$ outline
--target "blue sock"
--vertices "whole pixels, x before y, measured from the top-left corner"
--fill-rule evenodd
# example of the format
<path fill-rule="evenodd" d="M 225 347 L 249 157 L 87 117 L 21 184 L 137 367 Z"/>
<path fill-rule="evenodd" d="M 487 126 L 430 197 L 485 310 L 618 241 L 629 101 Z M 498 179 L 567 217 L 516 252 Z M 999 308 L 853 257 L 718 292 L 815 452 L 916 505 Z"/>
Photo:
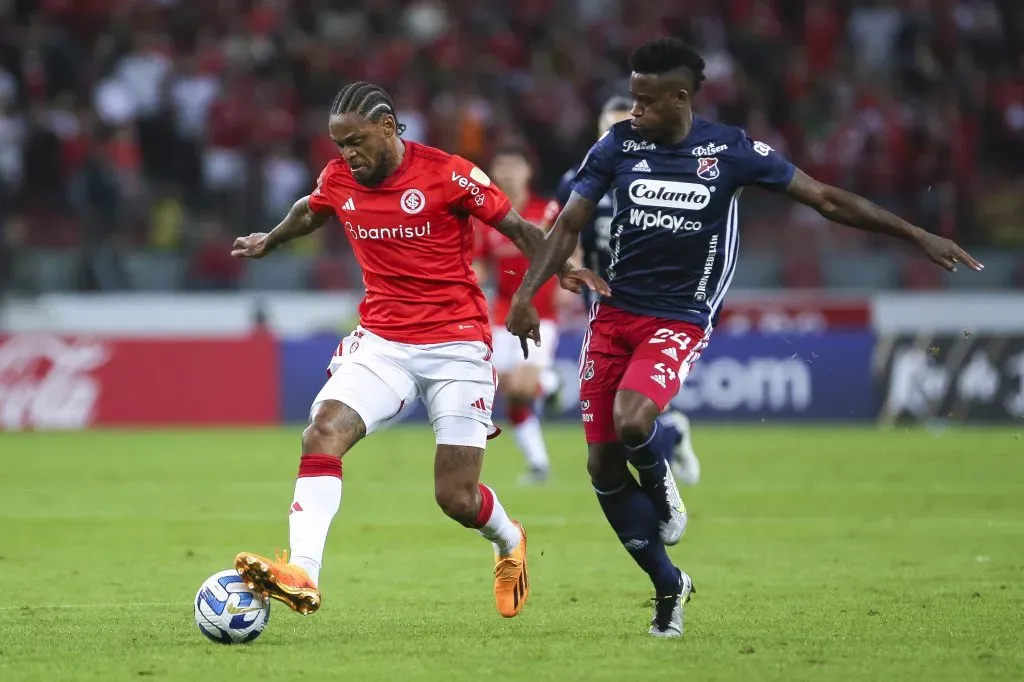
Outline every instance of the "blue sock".
<path fill-rule="evenodd" d="M 665 461 L 670 464 L 674 455 L 674 447 L 679 444 L 682 439 L 682 433 L 673 425 L 663 419 L 664 413 L 656 421 L 657 428 L 671 435 L 671 445 L 667 447 L 663 447 L 658 454 L 662 455 Z"/>
<path fill-rule="evenodd" d="M 668 428 L 656 420 L 645 443 L 635 447 L 625 446 L 624 448 L 627 459 L 637 471 L 642 486 L 646 488 L 662 480 L 666 473 L 666 467 L 672 456 L 673 450 L 679 441 L 679 433 L 674 429 Z"/>
<path fill-rule="evenodd" d="M 627 484 L 620 489 L 606 492 L 595 490 L 601 507 L 610 525 L 634 560 L 649 576 L 658 594 L 674 594 L 679 588 L 680 575 L 678 569 L 673 565 L 659 536 L 656 512 L 650 499 L 630 476 Z"/>

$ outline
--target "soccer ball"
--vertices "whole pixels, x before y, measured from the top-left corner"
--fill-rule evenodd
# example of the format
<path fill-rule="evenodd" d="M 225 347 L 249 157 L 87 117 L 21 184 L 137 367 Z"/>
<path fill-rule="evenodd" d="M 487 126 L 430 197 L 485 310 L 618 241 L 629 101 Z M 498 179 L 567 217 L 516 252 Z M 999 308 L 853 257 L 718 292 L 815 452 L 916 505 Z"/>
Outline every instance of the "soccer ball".
<path fill-rule="evenodd" d="M 197 593 L 194 604 L 195 621 L 200 631 L 211 640 L 225 644 L 247 643 L 256 639 L 266 627 L 270 616 L 270 600 L 249 589 L 235 570 L 229 569 L 214 574 L 205 581 Z"/>

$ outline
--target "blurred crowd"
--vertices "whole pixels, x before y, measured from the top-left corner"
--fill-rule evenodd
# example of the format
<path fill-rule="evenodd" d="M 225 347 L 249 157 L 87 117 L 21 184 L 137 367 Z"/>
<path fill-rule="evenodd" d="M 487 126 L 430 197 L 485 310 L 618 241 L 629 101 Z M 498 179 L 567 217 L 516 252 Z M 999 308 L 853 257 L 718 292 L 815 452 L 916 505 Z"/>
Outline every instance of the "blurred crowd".
<path fill-rule="evenodd" d="M 276 271 L 253 269 L 227 255 L 231 236 L 272 227 L 336 152 L 326 134 L 327 108 L 338 87 L 351 80 L 371 80 L 390 89 L 408 139 L 428 142 L 486 165 L 492 143 L 523 138 L 535 153 L 538 193 L 550 193 L 562 172 L 580 159 L 596 136 L 596 112 L 605 98 L 625 91 L 628 53 L 651 36 L 683 35 L 703 51 L 708 79 L 697 101 L 700 113 L 747 129 L 819 178 L 863 194 L 919 224 L 1003 260 L 986 282 L 993 286 L 1021 285 L 1024 197 L 1024 2 L 1011 0 L 515 0 L 0 0 L 0 286 L 31 290 L 230 289 L 235 287 L 344 289 L 359 285 L 341 230 L 328 230 L 296 244 Z M 744 257 L 750 264 L 749 286 L 820 286 L 942 287 L 942 276 L 886 242 L 824 224 L 818 216 L 758 191 L 745 194 Z M 852 261 L 858 265 L 846 279 L 834 275 Z"/>

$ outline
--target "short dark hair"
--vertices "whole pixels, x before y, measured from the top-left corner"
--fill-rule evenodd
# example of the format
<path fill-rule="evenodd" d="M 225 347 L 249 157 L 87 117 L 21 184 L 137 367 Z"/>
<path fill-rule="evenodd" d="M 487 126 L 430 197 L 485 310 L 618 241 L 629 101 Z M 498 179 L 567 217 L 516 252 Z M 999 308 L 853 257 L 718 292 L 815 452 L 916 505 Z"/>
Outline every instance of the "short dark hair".
<path fill-rule="evenodd" d="M 630 65 L 633 72 L 641 74 L 663 74 L 678 69 L 685 69 L 693 75 L 693 95 L 700 90 L 701 84 L 705 79 L 704 73 L 705 61 L 696 50 L 679 38 L 671 37 L 663 37 L 649 41 L 634 51 L 630 60 Z"/>
<path fill-rule="evenodd" d="M 515 140 L 504 141 L 496 146 L 493 150 L 491 156 L 491 161 L 500 156 L 519 156 L 526 160 L 529 165 L 534 166 L 533 154 L 530 148 L 523 142 Z"/>
<path fill-rule="evenodd" d="M 632 109 L 632 101 L 630 97 L 619 95 L 614 95 L 607 100 L 602 107 L 601 112 L 604 113 L 615 111 L 626 111 Z"/>
<path fill-rule="evenodd" d="M 381 87 L 371 83 L 359 81 L 351 83 L 343 87 L 337 94 L 332 103 L 330 112 L 331 116 L 351 113 L 355 113 L 364 117 L 373 122 L 379 121 L 382 115 L 389 114 L 395 119 L 397 132 L 400 136 L 406 129 L 406 125 L 399 123 L 393 102 L 387 92 Z"/>

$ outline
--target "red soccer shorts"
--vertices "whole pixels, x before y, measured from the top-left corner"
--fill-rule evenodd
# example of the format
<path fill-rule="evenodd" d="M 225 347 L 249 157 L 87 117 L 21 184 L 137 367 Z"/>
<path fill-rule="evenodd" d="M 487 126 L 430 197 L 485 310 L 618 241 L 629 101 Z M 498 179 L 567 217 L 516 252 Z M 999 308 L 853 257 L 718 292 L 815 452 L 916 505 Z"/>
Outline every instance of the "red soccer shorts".
<path fill-rule="evenodd" d="M 635 391 L 650 399 L 663 410 L 678 393 L 685 378 L 707 344 L 705 331 L 691 323 L 635 314 L 606 305 L 599 304 L 584 341 L 580 364 L 582 418 L 588 444 L 618 441 L 613 416 L 615 394 L 621 390 Z"/>

